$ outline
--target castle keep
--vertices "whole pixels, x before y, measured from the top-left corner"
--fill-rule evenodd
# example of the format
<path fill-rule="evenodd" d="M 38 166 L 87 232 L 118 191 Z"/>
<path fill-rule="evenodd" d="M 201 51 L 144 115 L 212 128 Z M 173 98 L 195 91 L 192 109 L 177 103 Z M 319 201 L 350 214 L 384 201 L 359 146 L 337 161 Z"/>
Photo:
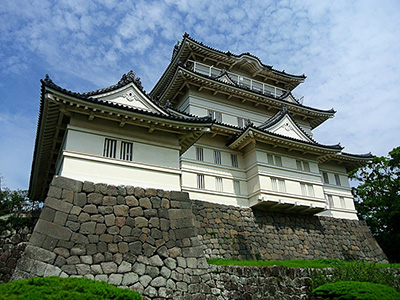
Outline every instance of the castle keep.
<path fill-rule="evenodd" d="M 182 41 L 174 47 L 170 63 L 150 93 L 144 92 L 140 79 L 131 71 L 123 76 L 117 84 L 91 92 L 79 93 L 68 91 L 55 84 L 48 76 L 42 81 L 40 111 L 29 191 L 30 199 L 44 201 L 43 210 L 25 251 L 17 266 L 13 279 L 35 276 L 83 276 L 138 290 L 150 298 L 196 299 L 191 297 L 222 297 L 225 284 L 235 280 L 207 264 L 206 258 L 289 259 L 339 258 L 384 262 L 386 258 L 365 224 L 357 219 L 347 172 L 366 163 L 373 155 L 347 154 L 340 145 L 324 145 L 313 140 L 313 130 L 335 115 L 335 111 L 309 107 L 292 91 L 305 80 L 305 75 L 293 75 L 264 64 L 256 57 L 248 53 L 238 55 L 210 48 L 185 34 Z M 301 296 L 303 284 L 301 279 L 292 294 Z M 246 275 L 237 272 L 252 282 L 251 272 Z"/>

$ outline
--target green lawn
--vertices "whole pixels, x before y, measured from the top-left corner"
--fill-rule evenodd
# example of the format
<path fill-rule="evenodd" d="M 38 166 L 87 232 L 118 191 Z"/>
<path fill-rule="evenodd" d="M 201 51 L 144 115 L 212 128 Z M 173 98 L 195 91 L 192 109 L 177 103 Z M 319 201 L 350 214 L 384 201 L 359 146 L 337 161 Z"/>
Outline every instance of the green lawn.
<path fill-rule="evenodd" d="M 305 260 L 273 260 L 269 261 L 255 260 L 237 260 L 215 259 L 209 259 L 208 263 L 212 265 L 223 265 L 246 266 L 256 266 L 260 267 L 267 266 L 280 266 L 298 268 L 327 268 L 344 266 L 354 263 L 352 262 L 347 262 L 335 259 L 327 259 Z M 373 264 L 379 268 L 400 268 L 400 264 Z"/>

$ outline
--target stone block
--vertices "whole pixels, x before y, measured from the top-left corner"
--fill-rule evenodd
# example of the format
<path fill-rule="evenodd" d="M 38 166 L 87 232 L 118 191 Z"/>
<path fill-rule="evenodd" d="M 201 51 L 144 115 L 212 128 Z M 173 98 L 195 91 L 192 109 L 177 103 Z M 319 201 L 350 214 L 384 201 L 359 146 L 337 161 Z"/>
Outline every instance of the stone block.
<path fill-rule="evenodd" d="M 48 192 L 47 196 L 53 198 L 55 198 L 60 199 L 62 194 L 62 189 L 58 187 L 52 186 L 50 186 Z"/>
<path fill-rule="evenodd" d="M 95 186 L 93 182 L 85 181 L 83 183 L 82 191 L 87 192 L 85 193 L 89 193 L 94 192 L 95 188 Z"/>
<path fill-rule="evenodd" d="M 122 261 L 122 262 L 118 267 L 118 273 L 126 273 L 131 271 L 132 269 L 132 264 L 128 262 L 124 261 Z"/>
<path fill-rule="evenodd" d="M 58 210 L 55 214 L 54 221 L 54 223 L 59 224 L 59 225 L 64 226 L 66 222 L 67 218 L 67 214 L 63 212 L 59 211 Z"/>
<path fill-rule="evenodd" d="M 113 206 L 117 204 L 117 201 L 116 197 L 110 196 L 104 196 L 103 198 L 102 205 L 105 206 Z"/>
<path fill-rule="evenodd" d="M 129 244 L 129 252 L 133 254 L 140 255 L 142 252 L 142 243 L 139 241 L 135 241 L 137 242 L 133 242 Z"/>
<path fill-rule="evenodd" d="M 145 196 L 156 196 L 157 194 L 157 190 L 153 188 L 147 188 L 145 191 Z"/>
<path fill-rule="evenodd" d="M 88 204 L 83 207 L 83 211 L 89 214 L 97 214 L 98 212 L 97 206 L 93 204 Z"/>
<path fill-rule="evenodd" d="M 171 191 L 170 194 L 170 199 L 173 200 L 184 201 L 188 201 L 190 200 L 189 195 L 187 192 Z"/>
<path fill-rule="evenodd" d="M 72 234 L 72 231 L 68 228 L 66 228 L 57 224 L 52 223 L 44 220 L 39 219 L 34 230 L 45 235 L 47 235 L 54 238 L 62 240 L 69 240 Z"/>
<path fill-rule="evenodd" d="M 80 256 L 86 254 L 86 247 L 83 245 L 78 245 L 80 244 L 76 245 L 72 248 L 70 252 L 72 256 L 73 255 Z"/>
<path fill-rule="evenodd" d="M 83 244 L 89 244 L 89 240 L 88 239 L 85 235 L 78 233 L 73 233 L 71 238 L 71 242 L 72 241 L 76 243 Z"/>
<path fill-rule="evenodd" d="M 135 227 L 140 228 L 149 226 L 148 225 L 148 220 L 146 218 L 142 217 L 136 217 L 135 220 Z"/>
<path fill-rule="evenodd" d="M 52 237 L 48 236 L 47 235 L 44 241 L 42 246 L 41 247 L 47 250 L 48 250 L 52 251 L 56 246 L 58 242 L 58 240 Z"/>
<path fill-rule="evenodd" d="M 152 207 L 152 205 L 149 198 L 147 197 L 143 197 L 145 198 L 140 198 L 139 200 L 139 204 L 142 208 L 147 209 L 151 209 Z"/>
<path fill-rule="evenodd" d="M 201 246 L 197 246 L 195 247 L 190 247 L 184 248 L 182 249 L 182 253 L 184 257 L 196 257 L 196 258 L 204 256 L 204 252 Z"/>
<path fill-rule="evenodd" d="M 118 195 L 118 191 L 116 186 L 112 185 L 107 185 L 107 191 L 106 193 L 110 196 L 116 196 Z"/>
<path fill-rule="evenodd" d="M 166 246 L 162 246 L 157 249 L 157 254 L 161 256 L 162 257 L 168 257 L 168 253 L 169 254 Z"/>
<path fill-rule="evenodd" d="M 40 219 L 47 220 L 45 221 L 53 222 L 55 215 L 56 210 L 53 209 L 47 206 L 46 206 L 42 208 L 40 215 Z"/>
<path fill-rule="evenodd" d="M 29 243 L 35 246 L 41 247 L 45 241 L 46 235 L 39 233 L 35 231 L 32 234 L 30 240 L 29 238 Z"/>
<path fill-rule="evenodd" d="M 110 215 L 106 215 L 105 218 L 105 222 L 107 226 L 113 226 L 115 223 L 115 216 L 112 214 L 108 214 Z"/>
<path fill-rule="evenodd" d="M 132 272 L 124 274 L 122 282 L 123 287 L 124 286 L 129 286 L 137 282 L 138 282 L 139 278 L 140 277 L 136 274 Z"/>
<path fill-rule="evenodd" d="M 91 216 L 87 213 L 85 212 L 81 212 L 78 217 L 78 221 L 81 223 L 87 222 L 91 220 Z"/>
<path fill-rule="evenodd" d="M 121 274 L 111 274 L 108 279 L 108 282 L 109 284 L 117 286 L 121 284 L 123 277 L 123 275 Z"/>
<path fill-rule="evenodd" d="M 65 265 L 61 267 L 61 270 L 67 274 L 70 275 L 76 275 L 77 273 L 76 266 L 74 265 Z"/>
<path fill-rule="evenodd" d="M 123 226 L 120 231 L 120 235 L 124 237 L 125 236 L 129 236 L 131 234 L 132 230 L 132 228 L 128 226 Z"/>
<path fill-rule="evenodd" d="M 165 287 L 166 285 L 166 279 L 164 277 L 160 276 L 155 278 L 150 282 L 150 285 L 157 288 L 161 287 Z"/>
<path fill-rule="evenodd" d="M 126 217 L 116 217 L 115 220 L 115 225 L 119 227 L 121 227 L 125 225 L 126 221 Z"/>
<path fill-rule="evenodd" d="M 25 256 L 25 257 L 36 260 L 51 264 L 55 261 L 56 255 L 56 254 L 51 251 L 31 245 L 27 245 L 24 252 Z"/>
<path fill-rule="evenodd" d="M 112 206 L 98 206 L 98 210 L 100 214 L 101 213 L 103 215 L 111 214 L 113 213 L 113 209 Z"/>
<path fill-rule="evenodd" d="M 158 213 L 157 209 L 148 209 L 144 210 L 144 215 L 146 218 L 157 217 L 158 215 Z"/>
<path fill-rule="evenodd" d="M 130 207 L 134 207 L 138 206 L 139 203 L 136 197 L 132 195 L 130 196 L 126 196 L 125 199 L 126 204 Z"/>
<path fill-rule="evenodd" d="M 59 276 L 61 276 L 60 275 L 62 271 L 59 267 L 47 264 L 44 274 L 44 277 Z"/>
<path fill-rule="evenodd" d="M 67 221 L 65 225 L 65 227 L 69 228 L 70 230 L 75 232 L 79 230 L 80 226 L 80 223 L 71 221 Z"/>
<path fill-rule="evenodd" d="M 104 262 L 105 258 L 103 254 L 101 253 L 97 253 L 93 255 L 93 263 L 96 264 L 103 262 Z"/>
<path fill-rule="evenodd" d="M 147 243 L 144 243 L 143 246 L 143 252 L 145 256 L 149 257 L 154 254 L 155 250 L 156 252 L 156 247 L 153 246 Z"/>
<path fill-rule="evenodd" d="M 96 215 L 91 215 L 91 221 L 98 223 L 104 223 L 105 219 L 103 215 L 99 214 L 94 214 Z"/>
<path fill-rule="evenodd" d="M 104 233 L 105 232 L 107 227 L 106 226 L 105 224 L 97 224 L 96 227 L 95 234 L 99 235 Z"/>
<path fill-rule="evenodd" d="M 61 199 L 69 203 L 73 203 L 74 196 L 74 192 L 70 190 L 63 189 Z"/>
<path fill-rule="evenodd" d="M 168 250 L 169 254 L 169 255 L 171 258 L 175 258 L 181 255 L 181 249 L 178 247 L 174 247 Z"/>
<path fill-rule="evenodd" d="M 152 280 L 152 278 L 148 275 L 142 275 L 139 279 L 139 281 L 142 285 L 143 287 L 147 287 Z"/>
<path fill-rule="evenodd" d="M 68 258 L 70 255 L 70 251 L 68 249 L 60 247 L 58 247 L 54 249 L 53 252 L 58 255 L 63 256 L 61 257 Z"/>
<path fill-rule="evenodd" d="M 67 213 L 67 214 L 70 213 L 71 210 L 73 205 L 72 204 L 62 200 L 54 199 L 56 198 L 47 197 L 44 203 L 44 207 L 49 207 L 57 211 L 61 211 Z"/>
<path fill-rule="evenodd" d="M 84 207 L 86 205 L 87 201 L 87 197 L 85 193 L 75 193 L 74 196 L 74 205 L 81 207 Z"/>
<path fill-rule="evenodd" d="M 138 262 L 137 262 L 133 265 L 132 270 L 132 271 L 136 274 L 140 276 L 144 274 L 145 274 L 146 268 L 145 264 Z"/>
<path fill-rule="evenodd" d="M 165 266 L 164 266 L 161 268 L 160 275 L 166 279 L 168 279 L 169 278 L 171 274 L 171 270 Z"/>
<path fill-rule="evenodd" d="M 144 216 L 142 215 L 144 215 L 142 207 L 133 207 L 135 208 L 131 208 L 129 212 L 130 217 Z"/>
<path fill-rule="evenodd" d="M 116 273 L 117 271 L 117 264 L 113 262 L 102 262 L 101 265 L 102 269 L 104 273 L 105 274 L 109 274 Z"/>
<path fill-rule="evenodd" d="M 139 187 L 135 187 L 134 189 L 134 193 L 135 197 L 140 198 L 145 196 L 145 190 L 143 188 Z"/>
<path fill-rule="evenodd" d="M 107 228 L 107 232 L 110 234 L 115 235 L 119 234 L 120 230 L 120 228 L 116 226 L 112 226 Z"/>
<path fill-rule="evenodd" d="M 31 269 L 30 270 L 30 274 L 34 276 L 35 277 L 40 277 L 44 276 L 44 274 L 45 270 L 48 265 L 49 264 L 40 261 L 34 260 L 32 263 Z"/>
<path fill-rule="evenodd" d="M 100 265 L 92 265 L 90 266 L 91 270 L 91 273 L 94 275 L 103 274 L 103 273 L 102 269 Z"/>
<path fill-rule="evenodd" d="M 51 186 L 59 187 L 60 188 L 73 191 L 74 192 L 81 192 L 83 184 L 82 182 L 71 179 L 65 177 L 59 176 L 55 175 L 57 176 L 54 176 L 52 182 L 51 181 Z"/>
<path fill-rule="evenodd" d="M 163 262 L 161 258 L 157 255 L 155 255 L 149 258 L 149 264 L 153 266 L 159 267 L 163 266 Z"/>
<path fill-rule="evenodd" d="M 82 234 L 95 234 L 96 222 L 86 222 L 81 224 L 79 232 Z"/>
<path fill-rule="evenodd" d="M 108 275 L 100 274 L 101 275 L 96 275 L 95 278 L 96 281 L 99 281 L 108 282 Z"/>
<path fill-rule="evenodd" d="M 176 240 L 177 239 L 179 239 L 190 238 L 195 236 L 195 232 L 194 228 L 191 228 L 190 227 L 186 228 L 178 229 L 174 230 Z"/>
<path fill-rule="evenodd" d="M 86 275 L 91 273 L 91 269 L 90 266 L 89 266 L 85 264 L 77 264 L 76 266 L 77 274 L 80 275 Z"/>
<path fill-rule="evenodd" d="M 123 217 L 127 217 L 129 214 L 129 206 L 125 205 L 115 205 L 114 208 L 114 214 L 117 216 Z"/>

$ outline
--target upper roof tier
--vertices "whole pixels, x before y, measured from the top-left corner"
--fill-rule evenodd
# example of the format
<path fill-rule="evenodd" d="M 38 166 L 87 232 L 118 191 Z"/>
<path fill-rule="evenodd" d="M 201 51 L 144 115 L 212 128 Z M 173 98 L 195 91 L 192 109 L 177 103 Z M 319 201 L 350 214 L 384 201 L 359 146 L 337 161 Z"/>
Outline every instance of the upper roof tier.
<path fill-rule="evenodd" d="M 184 33 L 182 42 L 174 47 L 172 58 L 170 63 L 163 75 L 150 93 L 152 95 L 159 95 L 165 88 L 168 83 L 170 77 L 173 76 L 173 69 L 179 62 L 184 63 L 191 59 L 201 62 L 208 62 L 216 67 L 228 69 L 228 71 L 235 70 L 241 70 L 249 74 L 253 77 L 257 76 L 264 81 L 273 82 L 275 86 L 284 88 L 291 91 L 301 83 L 303 83 L 306 77 L 305 75 L 294 75 L 281 71 L 275 70 L 272 66 L 264 64 L 258 57 L 249 53 L 234 54 L 229 51 L 225 52 L 208 46 L 191 38 L 188 33 Z"/>

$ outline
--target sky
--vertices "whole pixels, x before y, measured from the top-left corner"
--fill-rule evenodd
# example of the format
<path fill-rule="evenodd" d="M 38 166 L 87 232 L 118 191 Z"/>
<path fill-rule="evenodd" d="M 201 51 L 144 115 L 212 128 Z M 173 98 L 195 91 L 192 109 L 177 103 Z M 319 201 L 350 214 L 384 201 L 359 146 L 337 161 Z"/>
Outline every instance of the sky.
<path fill-rule="evenodd" d="M 340 142 L 348 153 L 371 153 L 381 156 L 400 145 L 399 99 L 400 95 L 400 0 L 311 1 L 303 0 L 273 1 L 267 0 L 243 1 L 225 0 L 213 1 L 181 0 L 177 1 L 75 0 L 20 0 L 15 1 L 3 1 L 0 7 L 0 167 L 1 185 L 14 189 L 28 189 L 36 131 L 40 97 L 40 81 L 47 73 L 55 83 L 64 88 L 78 92 L 85 92 L 115 84 L 123 74 L 132 69 L 141 80 L 146 91 L 150 92 L 170 61 L 173 47 L 185 32 L 198 41 L 217 49 L 237 54 L 249 52 L 260 58 L 263 63 L 292 74 L 306 74 L 307 78 L 294 92 L 304 96 L 304 105 L 325 109 L 334 108 L 337 112 L 334 118 L 327 121 L 314 131 L 314 139 L 323 144 L 335 144 Z"/>

